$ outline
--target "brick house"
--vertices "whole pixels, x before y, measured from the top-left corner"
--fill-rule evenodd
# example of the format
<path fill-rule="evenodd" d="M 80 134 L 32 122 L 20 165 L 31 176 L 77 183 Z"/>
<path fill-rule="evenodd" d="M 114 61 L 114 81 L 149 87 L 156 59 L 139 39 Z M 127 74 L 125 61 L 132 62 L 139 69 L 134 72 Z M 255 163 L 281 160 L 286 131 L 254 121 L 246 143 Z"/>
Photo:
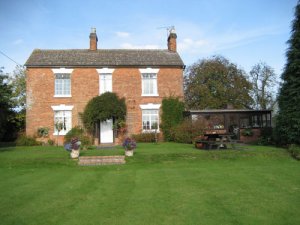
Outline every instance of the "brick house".
<path fill-rule="evenodd" d="M 65 134 L 73 127 L 82 124 L 80 116 L 89 100 L 94 97 L 108 91 L 114 92 L 120 97 L 125 97 L 127 109 L 126 123 L 128 127 L 128 135 L 151 131 L 154 123 L 160 124 L 160 110 L 162 99 L 169 96 L 177 96 L 183 99 L 183 74 L 184 64 L 176 50 L 176 35 L 175 30 L 171 30 L 167 41 L 167 49 L 148 50 L 144 49 L 98 49 L 96 29 L 92 29 L 90 36 L 90 49 L 48 50 L 35 49 L 25 64 L 27 69 L 26 76 L 27 109 L 26 120 L 26 135 L 36 135 L 39 127 L 49 127 L 49 138 L 54 139 L 59 138 L 61 143 Z M 99 131 L 95 137 L 98 143 L 115 143 L 111 119 L 98 125 Z M 64 127 L 58 136 L 54 123 L 58 121 L 63 121 Z"/>

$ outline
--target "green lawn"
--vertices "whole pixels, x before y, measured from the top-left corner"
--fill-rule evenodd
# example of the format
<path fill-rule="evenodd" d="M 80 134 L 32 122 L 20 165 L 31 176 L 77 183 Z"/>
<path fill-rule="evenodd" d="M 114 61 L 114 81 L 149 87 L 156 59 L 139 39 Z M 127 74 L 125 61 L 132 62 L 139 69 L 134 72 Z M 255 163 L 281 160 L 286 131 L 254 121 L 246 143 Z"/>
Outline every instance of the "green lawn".
<path fill-rule="evenodd" d="M 61 148 L 51 147 L 22 147 L 0 148 L 0 224 L 7 225 L 15 224 L 20 225 L 68 225 L 110 224 L 131 225 L 156 224 L 160 225 L 169 224 L 208 225 L 212 224 L 223 225 L 243 224 L 264 225 L 268 224 L 272 225 L 281 224 L 296 225 L 300 224 L 300 162 L 291 158 L 285 150 L 276 148 L 251 146 L 242 150 L 204 151 L 194 149 L 192 145 L 168 143 L 158 144 L 139 144 L 134 157 L 127 160 L 125 165 L 86 167 L 78 167 L 76 162 L 69 159 L 68 153 Z M 99 155 L 124 154 L 120 147 L 114 150 L 90 150 L 82 153 L 86 155 Z"/>

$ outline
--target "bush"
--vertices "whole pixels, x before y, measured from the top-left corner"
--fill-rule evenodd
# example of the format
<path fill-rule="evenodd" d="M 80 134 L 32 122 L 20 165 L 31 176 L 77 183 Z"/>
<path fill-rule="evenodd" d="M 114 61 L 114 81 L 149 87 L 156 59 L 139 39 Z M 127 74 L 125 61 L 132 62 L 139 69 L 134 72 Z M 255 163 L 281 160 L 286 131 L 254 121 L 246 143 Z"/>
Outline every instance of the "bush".
<path fill-rule="evenodd" d="M 267 128 L 261 128 L 261 132 L 260 137 L 257 144 L 262 145 L 269 145 L 274 144 L 275 137 L 273 133 L 273 131 L 271 127 L 269 128 L 265 127 Z"/>
<path fill-rule="evenodd" d="M 53 142 L 55 141 L 51 139 L 47 139 L 49 140 L 47 141 L 50 146 L 53 146 L 55 142 Z"/>
<path fill-rule="evenodd" d="M 86 147 L 90 145 L 91 145 L 91 140 L 89 136 L 85 135 L 85 133 L 83 129 L 81 127 L 77 126 L 75 127 L 74 127 L 65 135 L 64 140 L 65 143 L 70 143 L 72 138 L 75 137 L 76 137 L 81 141 L 81 145 L 82 147 Z"/>
<path fill-rule="evenodd" d="M 289 146 L 288 150 L 289 152 L 292 156 L 293 157 L 298 160 L 300 160 L 300 146 L 298 145 L 293 144 Z"/>
<path fill-rule="evenodd" d="M 254 134 L 252 129 L 251 128 L 247 128 L 245 129 L 240 133 L 244 136 L 253 136 L 253 134 Z"/>
<path fill-rule="evenodd" d="M 16 145 L 19 146 L 36 146 L 41 145 L 41 142 L 36 141 L 34 137 L 26 136 L 27 135 L 22 135 L 18 137 L 16 141 Z"/>
<path fill-rule="evenodd" d="M 169 98 L 164 98 L 162 101 L 162 114 L 161 119 L 162 121 L 160 125 L 162 132 L 163 132 L 165 141 L 173 141 L 173 138 L 171 133 L 171 129 L 181 123 L 183 120 L 184 103 L 179 100 L 179 98 L 171 97 L 167 97 Z"/>
<path fill-rule="evenodd" d="M 204 131 L 205 127 L 205 123 L 204 121 L 200 119 L 193 121 L 189 119 L 186 119 L 180 124 L 175 127 L 174 126 L 171 130 L 172 139 L 176 142 L 183 143 L 193 143 L 194 139 L 198 136 L 202 135 Z"/>
<path fill-rule="evenodd" d="M 132 138 L 136 140 L 136 142 L 155 142 L 155 133 L 153 132 L 149 133 L 146 133 L 134 134 L 133 133 Z"/>

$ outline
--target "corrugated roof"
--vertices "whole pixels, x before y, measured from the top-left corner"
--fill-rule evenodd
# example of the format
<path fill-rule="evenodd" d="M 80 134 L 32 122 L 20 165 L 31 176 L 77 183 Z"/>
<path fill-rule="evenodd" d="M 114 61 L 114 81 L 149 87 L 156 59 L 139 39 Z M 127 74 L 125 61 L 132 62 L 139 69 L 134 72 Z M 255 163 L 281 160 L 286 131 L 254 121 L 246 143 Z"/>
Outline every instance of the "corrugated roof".
<path fill-rule="evenodd" d="M 45 50 L 35 49 L 32 53 L 29 58 L 25 64 L 25 66 L 30 67 L 136 67 L 165 67 L 184 67 L 184 63 L 177 52 L 173 52 L 166 50 L 151 50 L 139 49 L 135 50 L 119 49 L 114 49 L 84 50 L 80 49 L 64 50 Z"/>

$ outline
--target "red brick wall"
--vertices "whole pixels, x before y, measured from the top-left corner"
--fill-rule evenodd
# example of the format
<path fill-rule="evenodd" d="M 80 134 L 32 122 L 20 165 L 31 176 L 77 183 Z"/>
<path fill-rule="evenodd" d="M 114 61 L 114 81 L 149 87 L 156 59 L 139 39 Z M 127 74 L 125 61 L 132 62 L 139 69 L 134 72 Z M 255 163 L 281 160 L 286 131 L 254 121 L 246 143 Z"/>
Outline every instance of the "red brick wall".
<path fill-rule="evenodd" d="M 95 68 L 74 68 L 71 77 L 71 93 L 72 97 L 62 98 L 54 98 L 54 74 L 50 68 L 31 68 L 27 70 L 27 105 L 28 103 L 26 122 L 26 131 L 27 135 L 36 135 L 38 127 L 50 127 L 50 139 L 56 139 L 53 137 L 54 127 L 54 113 L 51 106 L 63 104 L 68 105 L 73 105 L 72 116 L 72 127 L 78 125 L 79 120 L 78 113 L 83 112 L 85 106 L 92 97 L 99 95 L 99 76 Z M 182 69 L 170 68 L 161 68 L 158 73 L 157 79 L 159 97 L 141 97 L 142 92 L 141 75 L 138 68 L 117 68 L 112 75 L 113 88 L 113 92 L 117 93 L 120 97 L 125 97 L 127 106 L 128 129 L 129 134 L 136 133 L 140 133 L 142 128 L 142 112 L 139 105 L 148 103 L 161 104 L 162 98 L 170 96 L 178 96 L 183 99 L 183 80 Z"/>

